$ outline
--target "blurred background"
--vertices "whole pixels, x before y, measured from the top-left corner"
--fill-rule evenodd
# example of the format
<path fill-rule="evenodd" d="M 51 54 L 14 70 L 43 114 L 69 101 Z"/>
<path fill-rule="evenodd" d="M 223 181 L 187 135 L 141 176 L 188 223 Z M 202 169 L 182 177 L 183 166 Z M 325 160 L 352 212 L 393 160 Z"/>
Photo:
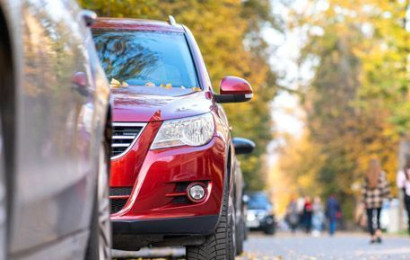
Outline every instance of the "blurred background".
<path fill-rule="evenodd" d="M 247 78 L 254 88 L 256 98 L 246 104 L 225 105 L 235 135 L 253 139 L 258 147 L 252 155 L 240 157 L 248 191 L 265 190 L 271 195 L 278 216 L 282 216 L 291 197 L 319 196 L 325 199 L 334 193 L 342 205 L 345 226 L 353 225 L 355 210 L 360 199 L 361 183 L 370 158 L 379 158 L 391 184 L 393 196 L 398 196 L 395 184 L 396 173 L 402 165 L 410 143 L 410 101 L 410 58 L 409 54 L 410 0 L 206 0 L 121 0 L 79 0 L 82 7 L 96 11 L 99 16 L 143 18 L 167 20 L 168 15 L 173 15 L 178 23 L 187 25 L 195 36 L 206 62 L 215 88 L 224 75 L 234 75 Z M 400 217 L 396 216 L 395 230 L 401 229 L 404 224 Z M 399 214 L 401 200 L 397 200 L 395 208 Z"/>

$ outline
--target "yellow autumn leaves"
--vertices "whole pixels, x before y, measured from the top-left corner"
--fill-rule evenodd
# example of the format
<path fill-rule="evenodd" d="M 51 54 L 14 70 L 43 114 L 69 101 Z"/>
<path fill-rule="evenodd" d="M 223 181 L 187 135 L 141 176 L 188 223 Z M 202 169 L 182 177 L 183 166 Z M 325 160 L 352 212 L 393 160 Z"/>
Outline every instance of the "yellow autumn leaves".
<path fill-rule="evenodd" d="M 110 87 L 113 89 L 124 88 L 128 87 L 128 85 L 125 81 L 121 82 L 117 80 L 114 78 L 112 78 L 110 82 Z"/>
<path fill-rule="evenodd" d="M 112 78 L 110 82 L 110 85 L 112 89 L 115 89 L 126 88 L 129 86 L 127 82 L 123 81 L 121 82 L 118 80 L 114 78 Z M 172 89 L 173 87 L 173 85 L 169 83 L 165 84 L 160 84 L 158 87 L 166 89 Z M 148 82 L 144 85 L 147 87 L 157 87 L 155 83 L 151 82 Z M 191 89 L 193 91 L 198 92 L 203 90 L 201 88 L 194 86 L 196 87 L 188 88 Z M 182 86 L 178 87 L 181 89 L 186 89 L 186 87 Z"/>

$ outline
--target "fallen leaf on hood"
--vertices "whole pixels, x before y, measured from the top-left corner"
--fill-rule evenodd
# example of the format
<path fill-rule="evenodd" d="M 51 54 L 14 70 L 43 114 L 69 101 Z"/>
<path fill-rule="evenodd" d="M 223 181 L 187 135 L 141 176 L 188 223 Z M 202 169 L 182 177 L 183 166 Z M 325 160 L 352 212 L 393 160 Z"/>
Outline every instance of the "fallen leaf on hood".
<path fill-rule="evenodd" d="M 110 83 L 111 88 L 118 88 L 122 85 L 121 84 L 119 81 L 114 78 L 113 77 Z"/>

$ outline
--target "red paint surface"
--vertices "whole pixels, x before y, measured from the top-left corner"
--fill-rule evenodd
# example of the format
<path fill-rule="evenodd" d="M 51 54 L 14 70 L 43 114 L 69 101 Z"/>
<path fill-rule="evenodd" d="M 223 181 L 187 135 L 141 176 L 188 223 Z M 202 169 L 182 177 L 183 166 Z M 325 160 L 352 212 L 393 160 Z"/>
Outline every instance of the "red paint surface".
<path fill-rule="evenodd" d="M 225 145 L 221 138 L 215 137 L 210 143 L 201 147 L 184 147 L 156 150 L 150 150 L 144 158 L 144 161 L 138 172 L 131 173 L 133 176 L 137 175 L 135 180 L 131 183 L 131 177 L 128 177 L 126 172 L 117 171 L 121 168 L 126 170 L 127 159 L 132 160 L 128 153 L 121 162 L 115 160 L 112 166 L 116 171 L 112 173 L 116 178 L 116 184 L 120 183 L 120 186 L 133 186 L 133 190 L 129 200 L 123 209 L 119 212 L 112 215 L 112 220 L 129 219 L 164 218 L 209 215 L 219 214 L 221 203 L 225 164 Z M 169 194 L 175 193 L 176 182 L 195 182 L 197 181 L 208 181 L 208 187 L 207 196 L 205 200 L 199 203 L 184 205 L 178 205 L 172 204 L 172 198 Z"/>
<path fill-rule="evenodd" d="M 160 121 L 188 117 L 210 112 L 214 107 L 212 99 L 207 98 L 207 92 L 202 91 L 198 92 L 193 92 L 185 89 L 183 93 L 180 89 L 165 89 L 157 87 L 137 87 L 138 91 L 133 90 L 131 86 L 126 89 L 113 90 L 112 93 L 114 97 L 114 111 L 113 118 L 115 122 L 137 122 Z M 155 94 L 160 91 L 163 92 L 160 96 Z M 143 92 L 139 89 L 145 88 Z"/>
<path fill-rule="evenodd" d="M 174 26 L 161 22 L 132 19 L 121 19 L 99 18 L 92 28 L 105 29 L 119 29 L 141 31 L 148 30 L 152 31 L 175 32 L 184 32 L 191 47 L 195 65 L 198 71 L 199 81 L 203 91 L 193 92 L 188 89 L 169 89 L 132 86 L 122 89 L 113 90 L 114 103 L 113 122 L 146 122 L 147 124 L 143 131 L 129 152 L 119 158 L 112 160 L 111 169 L 110 187 L 131 187 L 133 190 L 126 204 L 122 210 L 112 215 L 113 220 L 122 220 L 185 217 L 209 215 L 215 215 L 220 213 L 223 187 L 227 165 L 227 151 L 230 141 L 228 126 L 223 110 L 219 108 L 214 101 L 209 77 L 200 52 L 189 30 L 182 26 Z M 154 150 L 149 149 L 163 121 L 198 115 L 213 112 L 217 129 L 212 140 L 208 144 L 198 147 L 190 147 L 186 146 Z M 190 182 L 207 182 L 207 196 L 201 203 L 173 204 L 172 200 L 177 197 L 182 196 L 184 192 L 176 191 L 177 183 L 187 183 Z"/>
<path fill-rule="evenodd" d="M 241 78 L 232 76 L 227 76 L 222 79 L 220 86 L 220 93 L 223 94 L 249 94 L 253 93 L 251 85 L 245 80 Z"/>

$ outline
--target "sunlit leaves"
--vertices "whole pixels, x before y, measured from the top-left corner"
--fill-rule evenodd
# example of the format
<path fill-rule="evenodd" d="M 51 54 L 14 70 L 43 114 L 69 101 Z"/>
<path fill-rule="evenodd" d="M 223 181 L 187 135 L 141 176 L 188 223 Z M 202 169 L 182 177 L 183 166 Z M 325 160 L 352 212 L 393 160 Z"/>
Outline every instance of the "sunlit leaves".
<path fill-rule="evenodd" d="M 362 180 L 363 173 L 367 168 L 369 159 L 376 156 L 380 158 L 392 184 L 397 168 L 397 154 L 400 135 L 408 134 L 410 127 L 409 119 L 410 109 L 410 91 L 409 86 L 410 76 L 409 53 L 410 39 L 405 11 L 409 9 L 409 1 L 363 0 L 338 0 L 316 1 L 306 0 L 303 12 L 294 11 L 290 19 L 292 26 L 305 29 L 307 39 L 300 63 L 308 62 L 314 58 L 318 60 L 313 81 L 301 90 L 305 95 L 303 104 L 307 113 L 307 123 L 310 133 L 308 141 L 302 144 L 307 147 L 320 145 L 320 149 L 318 153 L 324 157 L 321 166 L 312 168 L 316 172 L 310 175 L 322 189 L 323 196 L 334 192 L 342 198 L 346 208 L 350 208 L 359 191 L 355 188 Z M 300 156 L 294 155 L 286 160 L 309 166 L 309 156 L 300 162 Z M 305 182 L 300 185 L 309 187 L 309 183 Z"/>

